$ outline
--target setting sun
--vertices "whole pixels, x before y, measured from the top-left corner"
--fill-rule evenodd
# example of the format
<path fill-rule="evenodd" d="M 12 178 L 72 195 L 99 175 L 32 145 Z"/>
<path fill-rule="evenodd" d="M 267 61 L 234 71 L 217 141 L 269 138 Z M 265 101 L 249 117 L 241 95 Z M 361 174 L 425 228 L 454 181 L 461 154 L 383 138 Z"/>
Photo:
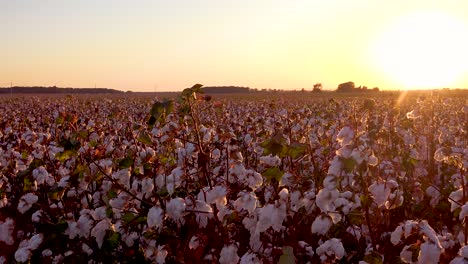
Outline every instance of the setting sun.
<path fill-rule="evenodd" d="M 374 56 L 375 64 L 390 78 L 406 89 L 420 89 L 449 87 L 458 81 L 468 69 L 466 47 L 468 47 L 468 27 L 462 22 L 447 14 L 435 12 L 422 12 L 408 14 L 399 18 L 381 33 L 375 44 Z"/>

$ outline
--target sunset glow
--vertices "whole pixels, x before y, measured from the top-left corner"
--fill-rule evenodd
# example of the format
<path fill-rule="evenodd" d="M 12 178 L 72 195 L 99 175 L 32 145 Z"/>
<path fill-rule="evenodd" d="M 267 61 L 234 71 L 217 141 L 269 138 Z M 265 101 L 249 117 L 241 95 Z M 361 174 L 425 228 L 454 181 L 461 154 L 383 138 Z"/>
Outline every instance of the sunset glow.
<path fill-rule="evenodd" d="M 418 89 L 448 87 L 468 88 L 467 66 L 468 56 L 468 2 L 463 0 L 445 1 L 394 1 L 380 2 L 368 0 L 346 1 L 341 0 L 321 1 L 316 0 L 278 1 L 217 1 L 207 0 L 155 1 L 145 0 L 134 2 L 119 0 L 91 1 L 22 0 L 0 2 L 0 87 L 15 85 L 34 85 L 72 87 L 102 87 L 138 91 L 179 91 L 196 83 L 208 85 L 231 85 L 278 89 L 312 89 L 313 83 L 322 83 L 325 89 L 334 90 L 340 83 L 352 81 L 357 85 L 387 89 Z"/>

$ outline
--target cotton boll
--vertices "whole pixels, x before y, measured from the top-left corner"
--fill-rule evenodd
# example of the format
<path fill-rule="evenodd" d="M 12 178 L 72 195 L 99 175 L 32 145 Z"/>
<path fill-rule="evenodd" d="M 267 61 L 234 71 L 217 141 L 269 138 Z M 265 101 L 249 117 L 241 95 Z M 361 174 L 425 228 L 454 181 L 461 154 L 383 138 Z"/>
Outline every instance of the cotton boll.
<path fill-rule="evenodd" d="M 166 213 L 168 217 L 173 219 L 175 221 L 181 221 L 183 216 L 185 212 L 186 205 L 184 200 L 182 198 L 178 197 L 169 201 L 166 205 Z"/>
<path fill-rule="evenodd" d="M 402 235 L 403 235 L 403 227 L 404 226 L 400 225 L 391 233 L 391 240 L 392 244 L 396 245 L 396 244 L 400 243 Z"/>
<path fill-rule="evenodd" d="M 256 208 L 258 199 L 257 198 L 254 192 L 246 192 L 242 191 L 238 194 L 238 198 L 234 203 L 234 208 L 239 212 L 243 209 L 248 211 L 250 215 L 251 214 L 252 214 Z"/>
<path fill-rule="evenodd" d="M 254 252 L 247 251 L 241 258 L 240 260 L 240 264 L 261 264 L 264 263 L 259 260 Z"/>
<path fill-rule="evenodd" d="M 403 262 L 408 263 L 413 263 L 412 258 L 412 254 L 413 254 L 410 247 L 414 246 L 412 245 L 406 245 L 402 250 L 400 253 L 400 257 Z"/>
<path fill-rule="evenodd" d="M 441 250 L 436 244 L 429 242 L 425 242 L 421 245 L 418 259 L 419 263 L 435 264 L 439 263 L 440 256 L 442 251 Z"/>
<path fill-rule="evenodd" d="M 93 251 L 86 243 L 82 243 L 82 247 L 81 247 L 83 252 L 87 254 L 89 257 L 93 252 Z"/>
<path fill-rule="evenodd" d="M 163 221 L 164 216 L 163 211 L 160 207 L 156 206 L 154 207 L 153 207 L 149 210 L 147 218 L 148 227 L 151 228 L 155 227 L 159 229 L 160 228 L 162 227 Z"/>
<path fill-rule="evenodd" d="M 311 232 L 315 234 L 324 235 L 326 234 L 332 225 L 332 221 L 331 221 L 330 217 L 321 215 L 317 217 L 316 217 L 311 227 Z"/>
<path fill-rule="evenodd" d="M 14 244 L 14 240 L 13 235 L 15 224 L 14 225 L 14 220 L 11 218 L 7 218 L 4 222 L 0 221 L 0 241 L 2 241 L 6 243 L 8 245 L 12 245 Z"/>
<path fill-rule="evenodd" d="M 27 193 L 20 198 L 20 201 L 17 208 L 20 213 L 23 214 L 31 208 L 33 204 L 37 202 L 39 197 L 32 193 Z"/>
<path fill-rule="evenodd" d="M 332 238 L 332 239 L 326 241 L 316 249 L 316 253 L 321 256 L 321 260 L 326 260 L 328 256 L 329 257 L 334 257 L 334 259 L 342 259 L 345 255 L 346 254 L 343 246 L 341 242 L 341 241 L 336 238 Z M 322 257 L 325 257 L 325 259 L 323 258 Z"/>
<path fill-rule="evenodd" d="M 335 210 L 334 201 L 339 197 L 339 193 L 336 189 L 331 191 L 326 188 L 322 189 L 321 189 L 317 195 L 316 199 L 316 203 L 322 212 L 326 212 L 333 211 Z"/>
<path fill-rule="evenodd" d="M 109 219 L 102 219 L 91 231 L 91 236 L 96 238 L 96 242 L 97 242 L 99 248 L 101 248 L 103 243 L 104 237 L 106 233 L 107 230 L 113 230 L 113 226 L 110 222 Z"/>
<path fill-rule="evenodd" d="M 26 262 L 31 256 L 32 255 L 31 251 L 27 248 L 25 247 L 21 247 L 16 251 L 14 257 L 15 255 L 15 260 L 22 263 L 22 262 Z"/>
<path fill-rule="evenodd" d="M 237 246 L 236 246 L 232 244 L 230 245 L 225 245 L 221 251 L 220 256 L 219 263 L 222 264 L 234 264 L 238 263 L 240 258 L 239 257 L 237 254 Z"/>

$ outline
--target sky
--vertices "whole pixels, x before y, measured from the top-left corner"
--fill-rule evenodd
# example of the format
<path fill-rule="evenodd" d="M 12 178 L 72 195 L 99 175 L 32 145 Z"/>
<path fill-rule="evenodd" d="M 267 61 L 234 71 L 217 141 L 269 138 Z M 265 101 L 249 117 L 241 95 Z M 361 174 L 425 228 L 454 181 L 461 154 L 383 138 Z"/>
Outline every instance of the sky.
<path fill-rule="evenodd" d="M 378 87 L 382 89 L 416 89 L 449 87 L 468 88 L 468 0 L 437 1 L 397 0 L 390 1 L 366 0 L 234 0 L 138 0 L 86 0 L 74 1 L 52 0 L 0 0 L 0 87 L 37 85 L 67 87 L 102 87 L 135 91 L 178 91 L 197 83 L 212 86 L 232 85 L 263 89 L 311 89 L 315 83 L 322 83 L 324 89 L 335 90 L 339 83 L 352 81 L 358 86 Z"/>

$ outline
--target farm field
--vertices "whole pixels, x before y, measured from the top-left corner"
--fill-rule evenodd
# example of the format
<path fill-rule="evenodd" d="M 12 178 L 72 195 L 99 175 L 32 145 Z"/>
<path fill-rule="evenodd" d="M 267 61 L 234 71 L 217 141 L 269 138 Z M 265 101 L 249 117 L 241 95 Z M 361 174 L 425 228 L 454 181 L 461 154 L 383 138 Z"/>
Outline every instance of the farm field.
<path fill-rule="evenodd" d="M 28 262 L 35 263 L 363 263 L 466 263 L 468 259 L 468 91 L 458 91 L 348 94 L 299 92 L 212 96 L 201 94 L 197 85 L 167 99 L 146 95 L 3 95 L 0 99 L 0 263 Z"/>

